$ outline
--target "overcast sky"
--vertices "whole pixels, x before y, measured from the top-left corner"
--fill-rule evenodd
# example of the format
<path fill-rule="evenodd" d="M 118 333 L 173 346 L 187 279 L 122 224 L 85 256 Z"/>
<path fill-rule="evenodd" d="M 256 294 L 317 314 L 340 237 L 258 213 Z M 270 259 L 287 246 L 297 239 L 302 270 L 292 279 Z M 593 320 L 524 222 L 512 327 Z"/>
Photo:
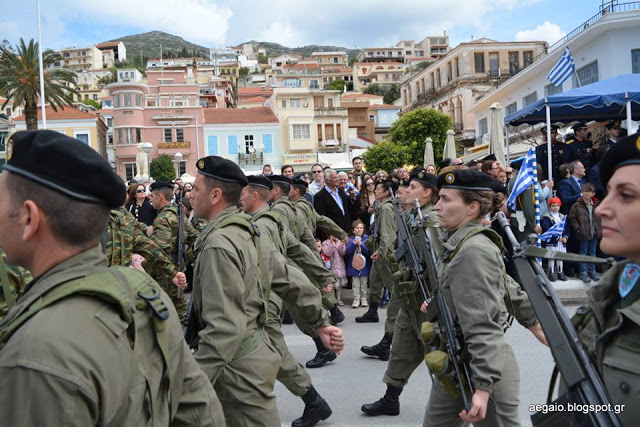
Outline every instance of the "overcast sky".
<path fill-rule="evenodd" d="M 473 38 L 487 37 L 501 41 L 524 40 L 543 40 L 553 43 L 598 12 L 601 0 L 370 0 L 364 1 L 324 0 L 118 0 L 41 0 L 42 30 L 43 44 L 48 48 L 58 49 L 64 46 L 85 46 L 124 36 L 158 30 L 180 36 L 189 41 L 208 47 L 234 45 L 251 40 L 274 42 L 293 47 L 310 44 L 335 45 L 352 48 L 392 46 L 401 40 L 421 40 L 428 35 L 449 34 L 451 47 Z M 13 1 L 7 8 L 8 0 L 0 0 L 5 6 L 0 21 L 0 39 L 7 39 L 14 44 L 20 37 L 37 39 L 36 0 Z"/>

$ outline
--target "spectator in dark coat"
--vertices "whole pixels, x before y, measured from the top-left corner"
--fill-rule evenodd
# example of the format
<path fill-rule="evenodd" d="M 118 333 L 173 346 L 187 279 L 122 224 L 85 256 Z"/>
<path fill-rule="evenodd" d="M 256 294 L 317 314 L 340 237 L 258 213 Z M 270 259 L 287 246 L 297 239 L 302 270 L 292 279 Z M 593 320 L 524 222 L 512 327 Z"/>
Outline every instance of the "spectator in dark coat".
<path fill-rule="evenodd" d="M 574 161 L 569 166 L 570 177 L 560 182 L 558 186 L 558 194 L 562 202 L 562 208 L 561 212 L 564 214 L 568 214 L 572 206 L 581 196 L 582 187 L 587 182 L 584 178 L 586 175 L 586 170 L 583 164 L 579 161 Z"/>
<path fill-rule="evenodd" d="M 139 221 L 148 226 L 152 225 L 155 219 L 157 212 L 152 206 L 147 196 L 146 190 L 144 184 L 134 183 L 129 186 L 127 192 L 128 196 L 125 204 L 125 208 Z"/>
<path fill-rule="evenodd" d="M 347 233 L 350 233 L 351 219 L 349 212 L 349 202 L 348 197 L 343 191 L 338 188 L 338 179 L 336 171 L 329 169 L 325 169 L 324 176 L 325 186 L 319 192 L 314 195 L 314 206 L 318 214 L 326 216 L 331 219 Z"/>
<path fill-rule="evenodd" d="M 589 139 L 589 133 L 588 128 L 584 122 L 580 122 L 572 126 L 576 137 L 572 140 L 567 140 L 564 145 L 563 152 L 563 163 L 578 161 L 582 163 L 586 170 L 590 169 L 593 163 L 593 145 Z"/>
<path fill-rule="evenodd" d="M 606 153 L 612 145 L 601 145 L 596 151 L 595 155 L 596 163 L 589 171 L 587 175 L 588 182 L 594 184 L 596 192 L 596 199 L 602 200 L 606 195 L 606 189 L 603 185 L 601 181 L 600 174 L 600 162 L 605 153 Z"/>
<path fill-rule="evenodd" d="M 347 276 L 351 278 L 354 298 L 353 299 L 352 307 L 357 308 L 361 305 L 367 308 L 367 295 L 368 277 L 370 272 L 371 266 L 370 250 L 365 244 L 369 236 L 364 233 L 364 225 L 360 219 L 353 222 L 353 232 L 345 248 L 346 258 Z M 364 268 L 359 270 L 353 267 L 353 259 L 359 247 L 360 252 L 364 257 L 366 261 Z"/>
<path fill-rule="evenodd" d="M 602 230 L 601 219 L 595 215 L 595 210 L 599 203 L 595 197 L 595 185 L 588 183 L 582 188 L 582 196 L 572 207 L 568 219 L 573 232 L 579 243 L 579 251 L 580 255 L 596 256 L 596 251 L 598 243 L 602 235 Z M 596 282 L 597 278 L 595 268 L 595 264 L 579 263 L 579 277 L 584 283 L 588 283 L 592 280 Z"/>

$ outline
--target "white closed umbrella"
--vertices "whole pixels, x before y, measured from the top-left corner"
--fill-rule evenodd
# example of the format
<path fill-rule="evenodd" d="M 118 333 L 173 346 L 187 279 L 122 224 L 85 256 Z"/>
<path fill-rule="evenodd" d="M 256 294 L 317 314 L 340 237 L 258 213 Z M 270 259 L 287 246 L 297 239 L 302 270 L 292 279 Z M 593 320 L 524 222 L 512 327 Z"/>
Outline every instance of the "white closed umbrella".
<path fill-rule="evenodd" d="M 505 152 L 505 140 L 503 132 L 503 125 L 502 108 L 499 103 L 495 103 L 490 106 L 490 118 L 491 128 L 490 126 L 489 154 L 493 154 L 498 162 L 504 166 L 506 157 Z"/>
<path fill-rule="evenodd" d="M 424 162 L 424 168 L 426 168 L 430 165 L 435 165 L 435 159 L 433 147 L 433 142 L 432 138 L 428 137 L 425 139 Z"/>
<path fill-rule="evenodd" d="M 455 133 L 452 129 L 446 131 L 446 139 L 443 151 L 443 159 L 446 158 L 453 159 L 457 157 L 454 137 Z"/>

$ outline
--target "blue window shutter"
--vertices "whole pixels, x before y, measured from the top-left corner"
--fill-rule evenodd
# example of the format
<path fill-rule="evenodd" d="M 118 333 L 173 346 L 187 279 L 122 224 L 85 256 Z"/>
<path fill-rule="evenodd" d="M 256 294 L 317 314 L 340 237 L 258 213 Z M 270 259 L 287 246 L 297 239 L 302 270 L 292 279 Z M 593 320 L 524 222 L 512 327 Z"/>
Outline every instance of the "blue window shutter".
<path fill-rule="evenodd" d="M 228 138 L 228 154 L 233 155 L 234 155 L 238 154 L 238 150 L 237 137 L 236 135 L 229 135 Z"/>
<path fill-rule="evenodd" d="M 264 146 L 263 152 L 266 154 L 272 153 L 273 151 L 272 134 L 264 134 L 262 135 L 263 143 L 263 148 Z"/>
<path fill-rule="evenodd" d="M 218 145 L 217 136 L 213 135 L 209 135 L 211 136 L 208 136 L 208 155 L 218 155 Z"/>

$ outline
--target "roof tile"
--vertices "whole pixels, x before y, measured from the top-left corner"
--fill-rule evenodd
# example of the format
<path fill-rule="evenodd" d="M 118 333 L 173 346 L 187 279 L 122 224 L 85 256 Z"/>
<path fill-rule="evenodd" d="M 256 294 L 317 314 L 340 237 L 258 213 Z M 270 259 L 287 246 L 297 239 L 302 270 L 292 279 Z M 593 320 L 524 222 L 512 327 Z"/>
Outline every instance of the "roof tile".
<path fill-rule="evenodd" d="M 242 109 L 230 108 L 204 108 L 204 120 L 205 124 L 242 124 L 265 123 L 279 123 L 278 119 L 269 107 L 257 107 L 255 108 Z"/>

